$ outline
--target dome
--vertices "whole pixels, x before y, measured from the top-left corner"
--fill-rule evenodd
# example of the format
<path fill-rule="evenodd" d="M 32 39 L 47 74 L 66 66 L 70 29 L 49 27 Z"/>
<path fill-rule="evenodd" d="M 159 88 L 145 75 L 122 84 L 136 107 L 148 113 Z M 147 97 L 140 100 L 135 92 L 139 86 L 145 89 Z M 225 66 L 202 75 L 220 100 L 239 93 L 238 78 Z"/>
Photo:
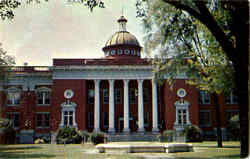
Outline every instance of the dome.
<path fill-rule="evenodd" d="M 127 19 L 123 16 L 122 16 L 118 19 L 119 27 L 119 31 L 114 33 L 107 41 L 105 44 L 105 47 L 104 45 L 103 50 L 105 54 L 105 58 L 140 58 L 141 47 L 136 37 L 132 34 L 127 31 L 126 28 Z"/>
<path fill-rule="evenodd" d="M 130 33 L 126 31 L 121 31 L 117 32 L 111 36 L 111 38 L 106 42 L 105 47 L 116 45 L 124 45 L 122 44 L 131 45 L 140 46 L 139 42 L 138 41 L 135 36 Z"/>

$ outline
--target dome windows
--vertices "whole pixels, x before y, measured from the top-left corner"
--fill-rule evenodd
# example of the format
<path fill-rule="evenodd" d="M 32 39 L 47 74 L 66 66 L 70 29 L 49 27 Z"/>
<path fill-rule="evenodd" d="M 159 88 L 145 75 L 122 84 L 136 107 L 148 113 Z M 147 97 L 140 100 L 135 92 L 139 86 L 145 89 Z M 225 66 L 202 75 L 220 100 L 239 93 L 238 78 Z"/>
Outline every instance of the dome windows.
<path fill-rule="evenodd" d="M 118 55 L 122 55 L 123 53 L 123 52 L 120 48 L 117 52 Z"/>
<path fill-rule="evenodd" d="M 125 52 L 126 55 L 129 55 L 130 54 L 130 50 L 128 49 L 126 49 Z"/>
<path fill-rule="evenodd" d="M 116 50 L 112 50 L 111 53 L 111 55 L 115 55 L 116 54 Z"/>

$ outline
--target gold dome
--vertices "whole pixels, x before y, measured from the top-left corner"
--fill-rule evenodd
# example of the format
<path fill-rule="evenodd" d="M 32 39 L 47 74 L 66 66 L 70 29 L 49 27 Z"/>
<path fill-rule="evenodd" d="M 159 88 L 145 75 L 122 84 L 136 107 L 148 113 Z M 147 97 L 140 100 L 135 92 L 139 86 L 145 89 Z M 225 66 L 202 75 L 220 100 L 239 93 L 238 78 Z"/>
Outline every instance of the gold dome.
<path fill-rule="evenodd" d="M 105 47 L 117 45 L 131 45 L 140 46 L 139 42 L 138 41 L 135 36 L 130 33 L 126 31 L 121 31 L 117 32 L 111 36 L 111 38 L 106 42 Z"/>

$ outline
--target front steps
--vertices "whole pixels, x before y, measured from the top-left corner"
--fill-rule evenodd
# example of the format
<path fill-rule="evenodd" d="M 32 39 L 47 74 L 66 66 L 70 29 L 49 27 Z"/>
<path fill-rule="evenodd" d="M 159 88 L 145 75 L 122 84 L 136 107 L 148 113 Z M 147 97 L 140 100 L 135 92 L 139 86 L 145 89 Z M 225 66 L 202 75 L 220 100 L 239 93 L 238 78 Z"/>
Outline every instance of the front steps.
<path fill-rule="evenodd" d="M 108 136 L 107 141 L 110 142 L 120 142 L 137 141 L 158 141 L 157 135 L 160 133 L 144 132 L 146 133 L 139 133 L 133 132 L 135 133 L 122 133 L 108 134 Z"/>

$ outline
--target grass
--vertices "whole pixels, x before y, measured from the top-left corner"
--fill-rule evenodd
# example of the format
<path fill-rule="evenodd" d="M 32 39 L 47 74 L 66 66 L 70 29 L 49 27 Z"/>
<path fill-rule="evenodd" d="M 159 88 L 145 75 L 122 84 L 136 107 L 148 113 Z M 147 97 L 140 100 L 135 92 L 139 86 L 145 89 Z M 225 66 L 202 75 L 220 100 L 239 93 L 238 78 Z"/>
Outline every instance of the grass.
<path fill-rule="evenodd" d="M 104 154 L 106 153 L 101 154 L 96 152 L 95 146 L 89 144 L 81 145 L 73 144 L 75 145 L 65 145 L 46 144 L 16 145 L 0 145 L 0 159 L 142 159 L 147 158 L 147 159 L 156 157 L 157 158 L 165 158 L 188 159 L 211 159 L 215 158 L 224 159 L 234 159 L 239 158 L 240 154 L 240 146 L 239 142 L 223 142 L 224 148 L 216 148 L 216 142 L 204 142 L 202 143 L 192 143 L 194 146 L 195 152 L 175 153 L 168 154 L 166 153 L 142 153 L 120 154 Z M 139 145 L 148 144 L 161 144 L 154 142 L 124 142 L 120 143 L 114 143 L 117 144 L 135 144 Z"/>

